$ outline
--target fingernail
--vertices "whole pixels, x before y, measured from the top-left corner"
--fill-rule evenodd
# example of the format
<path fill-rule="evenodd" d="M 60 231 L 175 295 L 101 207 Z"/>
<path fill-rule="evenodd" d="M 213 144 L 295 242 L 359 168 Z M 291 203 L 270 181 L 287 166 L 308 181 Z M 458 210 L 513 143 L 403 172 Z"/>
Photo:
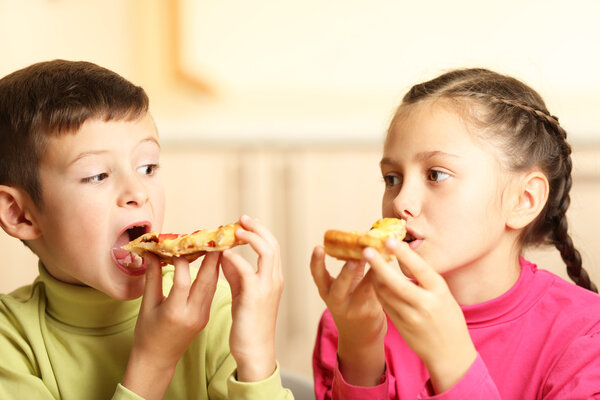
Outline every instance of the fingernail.
<path fill-rule="evenodd" d="M 367 260 L 371 260 L 374 256 L 375 258 L 375 253 L 376 253 L 374 249 L 370 248 L 366 248 L 363 252 L 363 255 Z"/>
<path fill-rule="evenodd" d="M 385 245 L 390 249 L 396 248 L 399 244 L 399 241 L 395 238 L 389 238 L 388 240 L 387 238 Z"/>

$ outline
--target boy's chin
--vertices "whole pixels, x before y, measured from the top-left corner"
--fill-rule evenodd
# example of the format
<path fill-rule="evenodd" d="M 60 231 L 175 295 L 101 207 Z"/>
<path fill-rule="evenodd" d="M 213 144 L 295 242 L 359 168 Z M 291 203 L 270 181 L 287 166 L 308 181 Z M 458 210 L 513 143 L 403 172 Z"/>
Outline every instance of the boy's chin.
<path fill-rule="evenodd" d="M 134 288 L 132 287 L 122 291 L 118 293 L 109 293 L 108 295 L 114 299 L 120 301 L 127 301 L 134 300 L 140 298 L 143 294 L 143 286 L 140 288 Z"/>

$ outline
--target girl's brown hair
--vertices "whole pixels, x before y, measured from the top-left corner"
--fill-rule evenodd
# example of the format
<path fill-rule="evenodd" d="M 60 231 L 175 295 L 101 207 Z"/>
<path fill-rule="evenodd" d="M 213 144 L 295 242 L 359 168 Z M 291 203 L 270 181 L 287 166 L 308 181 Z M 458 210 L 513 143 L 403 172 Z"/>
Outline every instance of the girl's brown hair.
<path fill-rule="evenodd" d="M 415 104 L 423 100 L 441 99 L 450 101 L 468 120 L 477 124 L 503 151 L 503 160 L 508 163 L 507 167 L 514 171 L 523 171 L 533 168 L 540 168 L 550 182 L 549 198 L 540 214 L 524 231 L 520 239 L 523 246 L 545 244 L 552 244 L 558 249 L 567 267 L 568 276 L 578 285 L 597 293 L 597 288 L 590 280 L 588 273 L 583 269 L 581 255 L 574 246 L 568 231 L 566 212 L 570 204 L 571 174 L 572 166 L 570 145 L 566 142 L 567 132 L 561 127 L 557 118 L 549 113 L 542 98 L 536 91 L 517 79 L 484 69 L 475 68 L 456 70 L 446 73 L 432 80 L 413 86 L 404 97 L 396 116 L 397 118 L 404 106 Z"/>
<path fill-rule="evenodd" d="M 112 71 L 92 63 L 60 60 L 54 60 L 35 64 L 12 73 L 0 79 L 0 184 L 14 186 L 24 189 L 38 206 L 42 206 L 41 184 L 39 178 L 40 163 L 45 150 L 47 136 L 76 132 L 86 120 L 93 118 L 107 120 L 133 120 L 144 115 L 148 109 L 148 98 L 144 90 Z"/>

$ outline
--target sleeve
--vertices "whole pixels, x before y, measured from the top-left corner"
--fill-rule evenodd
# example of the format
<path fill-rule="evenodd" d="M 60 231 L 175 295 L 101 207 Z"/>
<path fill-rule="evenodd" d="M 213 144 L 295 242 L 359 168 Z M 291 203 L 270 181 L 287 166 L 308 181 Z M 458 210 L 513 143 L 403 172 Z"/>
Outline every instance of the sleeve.
<path fill-rule="evenodd" d="M 235 374 L 230 375 L 227 383 L 229 396 L 230 399 L 243 400 L 274 399 L 272 400 L 292 400 L 293 398 L 291 391 L 282 387 L 279 365 L 277 367 L 273 374 L 265 380 L 257 382 L 240 382 L 235 379 Z"/>
<path fill-rule="evenodd" d="M 388 400 L 390 395 L 388 389 L 390 380 L 388 376 L 387 367 L 386 372 L 382 377 L 379 385 L 371 387 L 354 386 L 347 383 L 343 378 L 338 366 L 337 357 L 337 343 L 338 339 L 337 330 L 331 314 L 326 310 L 323 314 L 320 321 L 317 333 L 316 341 L 313 353 L 313 372 L 315 387 L 316 400 L 328 400 L 332 399 L 337 400 L 357 400 L 361 399 L 378 400 Z"/>
<path fill-rule="evenodd" d="M 490 375 L 484 362 L 479 354 L 471 367 L 458 383 L 447 391 L 439 394 L 433 394 L 429 381 L 419 396 L 418 400 L 460 400 L 464 399 L 477 400 L 500 400 L 501 398 L 497 388 Z"/>
<path fill-rule="evenodd" d="M 144 398 L 131 391 L 120 384 L 118 384 L 117 388 L 111 400 L 144 400 Z"/>
<path fill-rule="evenodd" d="M 543 387 L 542 396 L 543 400 L 574 399 L 600 399 L 600 330 L 599 330 L 577 338 L 571 343 L 556 362 L 550 369 Z"/>
<path fill-rule="evenodd" d="M 240 382 L 235 379 L 236 362 L 229 350 L 229 334 L 232 321 L 231 316 L 231 298 L 229 286 L 225 281 L 219 281 L 217 292 L 213 301 L 209 323 L 207 327 L 206 362 L 206 369 L 209 399 L 216 399 L 260 400 L 265 399 L 282 400 L 293 399 L 291 392 L 283 388 L 278 365 L 273 374 L 265 380 L 257 382 Z"/>
<path fill-rule="evenodd" d="M 36 336 L 30 337 L 23 333 L 28 330 L 15 318 L 13 312 L 0 301 L 0 399 L 14 400 L 26 399 L 53 400 L 61 398 L 56 378 L 52 373 L 52 369 L 49 360 L 35 352 L 34 348 L 43 348 L 44 344 L 41 338 Z M 142 398 L 119 384 L 112 398 L 114 400 L 143 400 Z M 20 314 L 32 315 L 29 309 L 19 309 Z"/>
<path fill-rule="evenodd" d="M 54 399 L 59 397 L 57 385 L 53 376 L 47 376 L 42 379 L 40 369 L 31 346 L 23 334 L 23 327 L 12 317 L 12 313 L 5 307 L 2 301 L 0 301 L 0 399 Z"/>

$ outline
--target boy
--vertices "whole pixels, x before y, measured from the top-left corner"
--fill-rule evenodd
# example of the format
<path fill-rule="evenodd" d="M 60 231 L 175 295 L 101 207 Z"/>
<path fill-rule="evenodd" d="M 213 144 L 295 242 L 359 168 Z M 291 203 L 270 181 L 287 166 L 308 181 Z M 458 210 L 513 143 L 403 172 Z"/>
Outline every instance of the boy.
<path fill-rule="evenodd" d="M 158 260 L 149 255 L 139 267 L 124 264 L 117 250 L 136 235 L 161 229 L 164 211 L 164 192 L 159 173 L 159 140 L 144 90 L 111 71 L 90 63 L 58 60 L 32 65 L 0 79 L 0 224 L 6 233 L 24 242 L 39 258 L 39 276 L 33 284 L 0 297 L 0 398 L 128 399 L 201 398 L 288 399 L 292 393 L 282 388 L 275 356 L 275 323 L 282 287 L 279 245 L 267 229 L 251 217 L 243 216 L 236 237 L 249 243 L 259 256 L 257 272 L 243 258 L 229 251 L 206 255 L 193 281 L 187 260 L 177 259 L 173 268 L 161 270 Z M 218 280 L 219 263 L 231 287 Z"/>

